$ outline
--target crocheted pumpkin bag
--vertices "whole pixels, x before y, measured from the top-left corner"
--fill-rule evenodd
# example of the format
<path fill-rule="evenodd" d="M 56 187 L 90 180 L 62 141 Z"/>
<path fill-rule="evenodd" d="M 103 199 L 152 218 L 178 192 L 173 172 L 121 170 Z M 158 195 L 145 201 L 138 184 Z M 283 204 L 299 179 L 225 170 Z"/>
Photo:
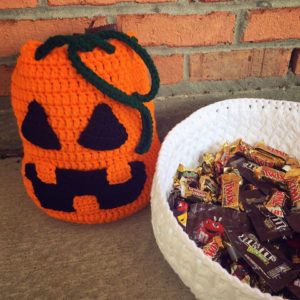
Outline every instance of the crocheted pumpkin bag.
<path fill-rule="evenodd" d="M 148 204 L 151 185 L 160 144 L 156 130 L 153 99 L 159 89 L 159 79 L 157 71 L 149 55 L 138 43 L 136 39 L 123 33 L 111 30 L 96 33 L 78 34 L 70 36 L 53 36 L 44 43 L 29 40 L 23 47 L 12 77 L 12 103 L 24 149 L 24 157 L 22 163 L 22 172 L 25 188 L 35 204 L 49 215 L 62 220 L 80 223 L 100 223 L 113 221 L 131 215 Z"/>

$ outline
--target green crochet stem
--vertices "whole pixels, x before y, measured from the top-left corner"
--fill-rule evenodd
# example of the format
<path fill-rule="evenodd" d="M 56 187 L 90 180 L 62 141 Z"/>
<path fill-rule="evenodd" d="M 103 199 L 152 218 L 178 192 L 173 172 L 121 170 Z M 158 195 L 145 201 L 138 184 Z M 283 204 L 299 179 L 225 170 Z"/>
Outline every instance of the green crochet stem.
<path fill-rule="evenodd" d="M 113 99 L 123 104 L 127 105 L 136 109 L 140 112 L 142 121 L 142 131 L 139 143 L 136 148 L 135 151 L 140 154 L 148 152 L 152 142 L 153 130 L 153 121 L 149 109 L 142 103 L 150 101 L 154 98 L 158 91 L 160 82 L 157 70 L 151 58 L 144 48 L 140 46 L 135 38 L 132 38 L 123 33 L 111 30 L 88 34 L 84 34 L 69 36 L 60 35 L 49 38 L 45 43 L 38 47 L 35 53 L 35 59 L 39 60 L 48 55 L 51 51 L 57 47 L 60 47 L 66 44 L 68 45 L 68 56 L 74 68 L 89 82 L 99 90 Z M 86 65 L 82 61 L 77 51 L 86 52 L 92 51 L 96 47 L 98 47 L 110 54 L 114 53 L 115 47 L 108 42 L 107 39 L 116 39 L 126 44 L 130 47 L 141 57 L 148 69 L 151 77 L 151 87 L 149 92 L 144 95 L 137 93 L 129 95 L 109 83 L 100 77 Z"/>

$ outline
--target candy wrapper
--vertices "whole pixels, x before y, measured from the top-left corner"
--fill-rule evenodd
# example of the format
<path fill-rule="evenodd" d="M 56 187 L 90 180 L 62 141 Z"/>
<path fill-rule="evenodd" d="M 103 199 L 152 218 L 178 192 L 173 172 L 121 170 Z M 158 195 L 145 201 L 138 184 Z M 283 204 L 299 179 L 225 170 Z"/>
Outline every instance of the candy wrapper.
<path fill-rule="evenodd" d="M 180 165 L 174 179 L 174 188 L 169 198 L 169 204 L 172 211 L 179 224 L 188 235 L 207 256 L 219 263 L 232 275 L 253 287 L 257 287 L 263 292 L 279 296 L 300 299 L 300 165 L 298 160 L 284 152 L 260 142 L 252 146 L 240 139 L 231 144 L 225 143 L 217 153 L 205 153 L 202 157 L 199 165 L 191 169 Z"/>
<path fill-rule="evenodd" d="M 262 205 L 257 205 L 251 204 L 246 209 L 247 214 L 251 220 L 256 232 L 262 242 L 273 241 L 279 239 L 285 238 L 290 238 L 292 235 L 292 231 L 289 226 L 285 219 L 277 216 L 270 212 Z"/>
<path fill-rule="evenodd" d="M 221 175 L 222 191 L 221 198 L 222 196 L 222 207 L 226 208 L 230 208 L 234 209 L 239 210 L 239 186 L 240 176 L 239 176 L 234 173 L 228 173 Z"/>
<path fill-rule="evenodd" d="M 244 179 L 245 179 L 250 183 L 255 186 L 260 190 L 266 195 L 269 195 L 272 191 L 274 189 L 274 185 L 270 183 L 258 180 L 255 176 L 254 171 L 260 166 L 256 164 L 247 160 L 243 157 L 237 156 L 233 156 L 229 161 L 227 165 L 229 167 L 236 168 Z"/>
<path fill-rule="evenodd" d="M 237 211 L 203 203 L 203 204 L 192 204 L 188 213 L 188 217 L 187 232 L 191 239 L 195 240 L 198 245 L 204 245 L 210 242 L 214 236 L 218 236 L 223 237 L 225 228 L 243 228 L 248 231 L 251 227 L 249 220 L 246 213 L 240 212 Z"/>
<path fill-rule="evenodd" d="M 233 245 L 241 256 L 258 276 L 263 278 L 268 285 L 274 292 L 278 292 L 288 285 L 298 275 L 293 272 L 291 264 L 285 257 L 281 256 L 277 250 L 271 246 L 266 244 L 260 243 L 257 237 L 252 233 L 235 230 L 229 229 L 231 230 L 226 230 L 226 234 Z"/>

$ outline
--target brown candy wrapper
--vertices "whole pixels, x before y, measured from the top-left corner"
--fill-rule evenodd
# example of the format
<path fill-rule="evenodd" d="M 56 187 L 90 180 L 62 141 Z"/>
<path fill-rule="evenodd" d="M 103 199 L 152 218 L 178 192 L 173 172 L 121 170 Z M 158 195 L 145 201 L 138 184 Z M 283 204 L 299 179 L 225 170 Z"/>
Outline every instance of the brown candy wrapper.
<path fill-rule="evenodd" d="M 254 227 L 257 234 L 262 242 L 268 241 L 272 241 L 283 238 L 287 238 L 292 236 L 292 232 L 290 228 L 285 219 L 276 216 L 270 212 L 262 205 L 255 205 L 253 204 L 245 207 L 247 214 L 251 221 Z"/>
<path fill-rule="evenodd" d="M 252 271 L 247 264 L 240 262 L 233 262 L 231 265 L 230 274 L 238 278 L 244 283 L 246 283 L 252 286 L 254 285 L 255 279 Z"/>
<path fill-rule="evenodd" d="M 260 167 L 258 165 L 252 162 L 248 161 L 243 157 L 237 156 L 233 156 L 229 161 L 227 165 L 227 166 L 235 168 L 237 168 L 241 176 L 249 182 L 254 185 L 259 189 L 266 195 L 270 194 L 274 188 L 274 186 L 270 183 L 261 181 L 257 179 L 254 175 L 254 170 L 258 167 Z"/>
<path fill-rule="evenodd" d="M 265 203 L 266 199 L 266 197 L 261 191 L 256 189 L 257 190 L 244 190 L 240 191 L 239 197 L 240 201 L 243 205 L 245 209 L 249 207 L 251 207 L 252 204 L 257 205 L 261 204 L 261 205 Z"/>
<path fill-rule="evenodd" d="M 175 217 L 180 225 L 184 230 L 185 231 L 186 230 L 187 220 L 188 214 L 187 213 L 189 209 L 189 205 L 181 196 L 181 195 L 180 191 L 175 189 L 170 194 L 168 200 L 171 211 L 172 210 Z"/>
<path fill-rule="evenodd" d="M 221 191 L 222 203 L 222 207 L 226 208 L 230 208 L 234 209 L 239 210 L 239 185 L 240 177 L 234 173 L 226 173 L 221 176 L 221 180 L 222 188 L 221 186 L 222 192 Z"/>
<path fill-rule="evenodd" d="M 300 233 L 300 210 L 292 212 L 287 216 L 287 221 L 290 226 L 295 232 Z"/>
<path fill-rule="evenodd" d="M 204 245 L 210 242 L 214 236 L 218 236 L 222 237 L 224 233 L 224 228 L 243 228 L 248 231 L 251 227 L 249 220 L 246 213 L 240 212 L 233 210 L 220 207 L 203 203 L 199 204 L 192 204 L 188 213 L 188 217 L 187 232 L 190 238 L 194 240 L 199 245 Z"/>
<path fill-rule="evenodd" d="M 300 277 L 294 280 L 289 284 L 287 288 L 296 298 L 296 299 L 300 299 Z"/>
<path fill-rule="evenodd" d="M 241 256 L 258 276 L 262 277 L 271 289 L 275 292 L 282 290 L 286 286 L 298 275 L 293 272 L 290 262 L 284 257 L 273 247 L 259 242 L 256 236 L 248 232 L 242 232 L 239 230 L 232 230 L 226 230 L 227 236 L 234 247 Z"/>

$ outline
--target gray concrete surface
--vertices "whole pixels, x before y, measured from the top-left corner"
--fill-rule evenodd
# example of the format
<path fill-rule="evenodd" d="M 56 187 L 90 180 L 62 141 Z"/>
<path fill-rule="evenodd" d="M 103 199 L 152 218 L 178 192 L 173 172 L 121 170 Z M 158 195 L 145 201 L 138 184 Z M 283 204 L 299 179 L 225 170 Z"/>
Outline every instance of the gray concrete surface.
<path fill-rule="evenodd" d="M 42 213 L 27 196 L 21 181 L 19 160 L 13 158 L 0 161 L 1 178 L 0 191 L 1 196 L 0 207 L 1 216 L 0 221 L 0 299 L 7 299 L 175 299 L 194 299 L 192 295 L 165 261 L 156 244 L 151 227 L 150 206 L 131 217 L 111 224 L 93 225 L 76 225 L 55 220 Z"/>
<path fill-rule="evenodd" d="M 162 299 L 194 299 L 188 288 L 186 288 L 164 259 L 156 244 L 151 225 L 150 206 L 133 216 L 115 223 L 100 225 L 76 225 L 63 222 L 52 219 L 40 211 L 28 197 L 22 184 L 20 173 L 20 158 L 0 159 L 0 234 L 0 299 Z M 300 87 L 247 91 L 237 91 L 233 93 L 219 93 L 188 96 L 180 96 L 169 98 L 159 98 L 156 102 L 159 133 L 161 140 L 173 126 L 194 111 L 204 105 L 227 98 L 248 97 L 261 97 L 273 99 L 300 100 Z M 16 150 L 20 146 L 15 122 L 8 101 L 2 101 L 0 105 L 0 149 L 3 153 Z"/>

